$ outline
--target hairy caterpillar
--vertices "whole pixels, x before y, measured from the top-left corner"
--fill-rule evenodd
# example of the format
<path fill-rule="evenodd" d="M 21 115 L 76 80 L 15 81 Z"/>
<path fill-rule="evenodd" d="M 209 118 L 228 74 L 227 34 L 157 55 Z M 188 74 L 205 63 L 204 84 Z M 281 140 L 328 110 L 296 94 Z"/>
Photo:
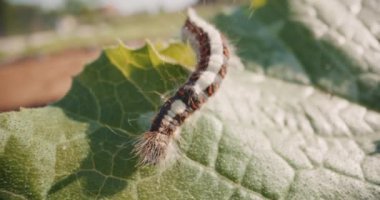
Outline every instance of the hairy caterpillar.
<path fill-rule="evenodd" d="M 229 52 L 226 41 L 218 30 L 213 26 L 205 21 L 196 14 L 194 10 L 189 9 L 187 15 L 187 19 L 182 29 L 182 36 L 184 40 L 189 40 L 197 55 L 197 65 L 196 69 L 190 76 L 186 83 L 178 89 L 174 96 L 168 99 L 163 105 L 158 113 L 155 117 L 150 128 L 140 139 L 135 146 L 135 150 L 140 159 L 140 164 L 157 164 L 166 157 L 168 149 L 177 128 L 183 124 L 184 120 L 201 107 L 207 100 L 211 96 L 216 92 L 226 74 L 227 64 L 229 57 Z"/>

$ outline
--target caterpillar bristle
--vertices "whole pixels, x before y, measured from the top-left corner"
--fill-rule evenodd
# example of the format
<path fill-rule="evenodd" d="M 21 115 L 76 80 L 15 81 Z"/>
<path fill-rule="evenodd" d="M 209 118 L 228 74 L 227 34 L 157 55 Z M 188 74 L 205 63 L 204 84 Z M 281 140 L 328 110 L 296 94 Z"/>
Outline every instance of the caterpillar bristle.
<path fill-rule="evenodd" d="M 167 154 L 167 148 L 170 142 L 170 137 L 167 135 L 162 134 L 158 132 L 149 132 L 151 131 L 144 133 L 142 137 L 138 140 L 135 146 L 135 152 L 136 154 L 139 158 L 138 165 L 142 166 L 143 165 L 157 165 L 162 160 L 164 160 Z"/>

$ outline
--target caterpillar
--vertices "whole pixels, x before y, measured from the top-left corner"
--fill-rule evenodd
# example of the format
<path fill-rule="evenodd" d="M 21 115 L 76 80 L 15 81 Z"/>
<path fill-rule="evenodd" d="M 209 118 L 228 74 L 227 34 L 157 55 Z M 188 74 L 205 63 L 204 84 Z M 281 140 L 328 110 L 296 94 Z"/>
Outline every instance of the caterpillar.
<path fill-rule="evenodd" d="M 197 65 L 195 70 L 190 76 L 183 86 L 178 89 L 175 94 L 164 103 L 155 117 L 149 130 L 143 134 L 135 146 L 135 151 L 139 159 L 139 165 L 145 165 L 150 164 L 155 165 L 164 160 L 167 155 L 169 146 L 178 127 L 180 127 L 189 116 L 200 108 L 218 89 L 227 71 L 227 64 L 229 57 L 229 51 L 226 40 L 222 35 L 215 27 L 199 17 L 193 9 L 189 8 L 187 14 L 187 18 L 182 29 L 182 40 L 189 40 L 192 47 L 195 50 L 197 58 Z"/>

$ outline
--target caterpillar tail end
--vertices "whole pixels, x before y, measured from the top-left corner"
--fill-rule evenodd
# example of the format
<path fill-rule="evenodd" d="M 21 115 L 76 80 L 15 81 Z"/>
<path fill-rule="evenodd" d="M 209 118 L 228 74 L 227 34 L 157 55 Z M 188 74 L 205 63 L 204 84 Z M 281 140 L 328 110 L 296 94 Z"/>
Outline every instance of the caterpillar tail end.
<path fill-rule="evenodd" d="M 159 132 L 146 132 L 139 140 L 136 144 L 134 150 L 136 154 L 139 158 L 138 166 L 152 165 L 156 165 L 158 164 L 166 158 L 168 148 L 170 140 L 170 136 L 168 135 L 163 134 Z"/>

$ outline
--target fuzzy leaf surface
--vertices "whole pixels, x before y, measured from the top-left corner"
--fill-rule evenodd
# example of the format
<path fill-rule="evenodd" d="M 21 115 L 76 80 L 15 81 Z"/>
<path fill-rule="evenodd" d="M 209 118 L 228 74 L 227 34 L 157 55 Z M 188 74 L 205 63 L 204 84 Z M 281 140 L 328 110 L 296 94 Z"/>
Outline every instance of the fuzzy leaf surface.
<path fill-rule="evenodd" d="M 186 66 L 192 64 L 193 54 L 184 44 L 173 44 L 167 47 L 156 47 L 150 43 L 138 49 L 133 50 L 123 46 L 107 49 L 76 78 L 68 95 L 58 103 L 44 108 L 30 109 L 0 114 L 0 199 L 306 199 L 380 199 L 380 114 L 371 102 L 355 100 L 351 94 L 332 90 L 327 94 L 317 80 L 324 77 L 331 82 L 335 76 L 311 72 L 296 47 L 288 48 L 286 31 L 277 21 L 258 14 L 250 18 L 240 9 L 234 14 L 223 16 L 223 20 L 237 20 L 232 25 L 236 27 L 236 34 L 246 34 L 246 42 L 237 43 L 238 51 L 246 48 L 250 50 L 239 52 L 247 66 L 247 70 L 237 70 L 231 64 L 228 75 L 216 95 L 209 100 L 202 109 L 189 118 L 181 129 L 181 139 L 178 143 L 179 154 L 175 163 L 163 169 L 151 167 L 137 168 L 132 150 L 136 137 L 148 129 L 152 118 L 165 97 L 169 96 L 186 80 L 188 73 Z M 262 9 L 297 9 L 297 4 L 290 4 L 286 7 L 277 6 L 279 1 L 269 1 Z M 249 35 L 250 25 L 252 30 L 260 29 L 263 33 L 262 40 Z M 248 45 L 252 38 L 263 43 L 254 50 Z M 259 69 L 272 71 L 266 75 L 258 73 Z M 352 57 L 348 56 L 340 59 L 351 62 Z M 370 100 L 376 99 L 376 95 L 366 95 Z M 234 33 L 226 31 L 232 39 Z M 376 77 L 377 72 L 367 72 Z M 268 43 L 275 47 L 265 48 Z M 265 65 L 265 63 L 278 63 L 275 65 Z M 218 22 L 220 28 L 227 27 Z M 268 52 L 278 56 L 267 56 Z M 345 5 L 336 0 L 337 5 Z M 294 23 L 289 19 L 284 23 Z"/>

